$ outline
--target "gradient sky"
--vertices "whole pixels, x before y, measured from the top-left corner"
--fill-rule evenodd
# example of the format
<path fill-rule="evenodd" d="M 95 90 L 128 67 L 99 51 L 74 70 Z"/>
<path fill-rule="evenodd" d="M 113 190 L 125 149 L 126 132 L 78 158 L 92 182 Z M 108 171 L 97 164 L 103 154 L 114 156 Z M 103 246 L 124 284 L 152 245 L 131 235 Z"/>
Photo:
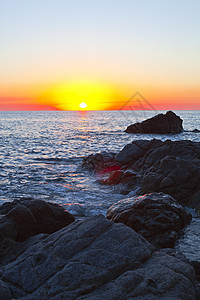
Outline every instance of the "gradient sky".
<path fill-rule="evenodd" d="M 138 91 L 157 109 L 200 109 L 200 0 L 194 0 L 119 0 L 4 0 L 0 0 L 0 110 L 78 109 L 78 104 L 83 101 L 88 104 L 88 109 L 119 109 L 130 96 Z"/>

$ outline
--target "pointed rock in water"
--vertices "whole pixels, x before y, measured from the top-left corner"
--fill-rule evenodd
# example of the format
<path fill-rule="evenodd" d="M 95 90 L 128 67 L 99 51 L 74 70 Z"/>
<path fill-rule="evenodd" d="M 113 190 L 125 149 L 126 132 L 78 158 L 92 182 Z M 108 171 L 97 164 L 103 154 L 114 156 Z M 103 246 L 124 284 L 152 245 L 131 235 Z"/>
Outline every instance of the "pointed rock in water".
<path fill-rule="evenodd" d="M 188 224 L 192 218 L 191 214 L 187 213 L 184 208 L 175 201 L 171 196 L 161 193 L 153 193 L 151 194 L 147 194 L 143 196 L 135 196 L 130 198 L 124 199 L 114 204 L 108 209 L 107 214 L 107 218 L 117 223 L 123 223 L 133 229 L 144 237 L 150 242 L 157 248 L 173 248 L 177 237 L 180 230 L 184 228 L 184 226 Z"/>
<path fill-rule="evenodd" d="M 198 299 L 199 285 L 195 277 L 195 271 L 189 262 L 182 256 L 177 254 L 172 250 L 166 249 L 154 252 L 154 248 L 147 240 L 130 228 L 122 224 L 116 224 L 101 216 L 96 216 L 73 222 L 68 226 L 50 235 L 37 235 L 18 245 L 10 255 L 10 260 L 3 260 L 0 272 L 0 291 L 2 286 L 4 293 L 11 294 L 13 299 L 22 299 L 26 300 L 45 299 L 55 300 L 66 299 L 74 300 L 99 299 L 152 299 L 156 300 L 165 299 Z"/>
<path fill-rule="evenodd" d="M 182 123 L 182 119 L 173 112 L 169 111 L 165 114 L 159 114 L 140 123 L 136 123 L 129 126 L 127 128 L 124 132 L 131 133 L 151 133 L 162 134 L 179 133 L 183 131 Z"/>
<path fill-rule="evenodd" d="M 192 131 L 192 132 L 197 133 L 199 133 L 200 131 L 199 129 L 195 129 L 193 130 Z"/>

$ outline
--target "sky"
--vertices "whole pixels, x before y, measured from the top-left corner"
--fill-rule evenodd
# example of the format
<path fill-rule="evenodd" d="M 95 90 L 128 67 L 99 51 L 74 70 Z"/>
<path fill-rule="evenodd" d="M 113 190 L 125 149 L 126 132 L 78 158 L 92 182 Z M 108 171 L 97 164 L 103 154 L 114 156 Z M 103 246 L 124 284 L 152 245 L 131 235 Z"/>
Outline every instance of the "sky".
<path fill-rule="evenodd" d="M 143 101 L 147 109 L 151 107 L 158 109 L 200 109 L 200 0 L 100 0 L 0 0 L 0 110 L 78 110 L 81 103 L 86 103 L 86 110 L 117 109 L 140 109 Z M 130 99 L 127 106 L 123 105 Z"/>

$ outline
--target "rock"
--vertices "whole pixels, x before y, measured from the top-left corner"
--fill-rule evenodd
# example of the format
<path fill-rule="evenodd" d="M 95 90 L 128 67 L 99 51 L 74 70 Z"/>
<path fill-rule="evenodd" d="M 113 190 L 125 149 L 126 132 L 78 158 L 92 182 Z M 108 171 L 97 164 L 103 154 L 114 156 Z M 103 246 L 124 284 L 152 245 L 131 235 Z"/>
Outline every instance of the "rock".
<path fill-rule="evenodd" d="M 193 270 L 184 259 L 183 257 L 174 254 L 173 250 L 167 249 L 163 249 L 153 254 L 152 258 L 147 261 L 146 264 L 135 270 L 131 270 L 123 274 L 110 283 L 101 287 L 89 295 L 78 298 L 83 300 L 102 299 L 118 299 L 157 300 L 164 299 L 168 300 L 175 299 L 199 299 L 199 283 L 193 283 Z M 192 278 L 192 285 L 190 281 Z"/>
<path fill-rule="evenodd" d="M 199 129 L 195 129 L 193 130 L 192 131 L 192 132 L 197 133 L 199 133 L 200 131 Z"/>
<path fill-rule="evenodd" d="M 114 204 L 108 209 L 107 214 L 107 218 L 117 223 L 123 223 L 133 229 L 140 234 L 150 242 L 157 248 L 161 248 L 174 247 L 175 242 L 181 229 L 183 229 L 185 225 L 189 223 L 192 218 L 190 214 L 185 211 L 183 207 L 176 202 L 171 196 L 161 193 L 154 193 L 141 196 L 136 196 L 126 199 L 124 199 Z"/>
<path fill-rule="evenodd" d="M 136 160 L 143 156 L 147 149 L 151 146 L 152 142 L 153 141 L 143 140 L 137 140 L 139 141 L 134 141 L 130 144 L 128 144 L 124 147 L 122 151 L 121 151 L 116 155 L 115 160 L 116 161 L 122 164 L 127 164 Z"/>
<path fill-rule="evenodd" d="M 131 185 L 133 186 L 135 185 L 137 180 L 137 176 L 136 172 L 132 171 L 134 170 L 128 169 L 124 172 L 124 173 L 120 182 L 124 184 L 129 184 L 131 187 Z"/>
<path fill-rule="evenodd" d="M 123 170 L 124 174 L 120 180 L 116 182 L 116 184 L 121 183 L 125 185 L 129 184 L 120 190 L 126 195 L 131 190 L 136 189 L 136 187 L 140 187 L 137 192 L 139 194 L 143 194 L 153 192 L 163 192 L 169 194 L 182 204 L 195 208 L 198 212 L 200 209 L 200 143 L 187 140 L 173 141 L 169 140 L 163 141 L 154 139 L 152 140 L 137 140 L 127 145 L 118 153 L 109 158 L 108 166 L 105 158 L 102 158 L 101 163 L 102 161 L 101 167 L 95 167 L 93 169 L 98 177 L 106 179 L 100 183 L 106 183 L 110 173 L 117 170 Z M 129 179 L 124 177 L 127 170 L 131 171 L 136 175 Z M 86 160 L 87 161 L 93 160 L 93 156 L 89 156 Z M 97 162 L 93 165 L 97 166 Z M 102 177 L 106 174 L 106 178 Z"/>
<path fill-rule="evenodd" d="M 6 283 L 1 280 L 0 281 L 0 299 L 3 300 L 12 300 L 11 292 L 10 291 Z"/>
<path fill-rule="evenodd" d="M 199 286 L 195 278 L 195 272 L 191 264 L 183 257 L 168 249 L 155 252 L 153 246 L 140 235 L 130 228 L 122 224 L 116 224 L 101 216 L 97 216 L 74 222 L 68 226 L 50 235 L 37 235 L 22 243 L 13 251 L 9 261 L 5 260 L 2 264 L 0 271 L 1 280 L 8 283 L 13 299 L 33 300 L 38 299 L 50 299 L 54 300 L 65 299 L 76 300 L 91 299 L 107 299 L 111 300 L 118 299 L 197 299 Z"/>
<path fill-rule="evenodd" d="M 200 262 L 198 261 L 190 261 L 190 262 L 194 269 L 196 273 L 196 278 L 200 283 Z"/>
<path fill-rule="evenodd" d="M 29 237 L 41 233 L 52 233 L 68 225 L 74 221 L 74 217 L 66 211 L 60 205 L 40 200 L 22 198 L 22 199 L 11 202 L 7 202 L 0 206 L 0 212 L 3 216 L 0 220 L 0 239 L 2 240 L 6 238 L 11 239 L 18 241 L 24 241 Z"/>
<path fill-rule="evenodd" d="M 114 171 L 113 170 L 110 174 L 109 172 L 109 176 L 107 180 L 104 180 L 104 183 L 107 184 L 117 184 L 121 182 L 119 181 L 121 181 L 124 174 L 124 171 L 122 170 L 118 170 Z"/>
<path fill-rule="evenodd" d="M 182 159 L 171 156 L 166 156 L 159 162 L 145 172 L 142 182 L 141 189 L 141 194 L 149 193 L 154 192 L 163 192 L 168 194 L 172 196 L 180 203 L 184 205 L 189 205 L 194 208 L 198 206 L 199 199 L 196 199 L 195 195 L 199 193 L 200 185 L 199 168 L 193 163 L 187 160 Z"/>
<path fill-rule="evenodd" d="M 169 111 L 165 114 L 159 114 L 140 123 L 136 123 L 129 126 L 127 128 L 124 132 L 131 133 L 153 133 L 162 134 L 179 133 L 183 131 L 182 123 L 182 119 L 173 112 Z"/>
<path fill-rule="evenodd" d="M 83 159 L 82 164 L 82 168 L 92 171 L 98 172 L 106 170 L 110 168 L 112 171 L 116 169 L 118 168 L 118 167 L 117 163 L 113 163 L 114 157 L 115 157 L 115 153 L 111 152 L 103 152 L 92 155 L 94 154 L 88 156 Z M 116 167 L 117 165 L 117 168 Z"/>

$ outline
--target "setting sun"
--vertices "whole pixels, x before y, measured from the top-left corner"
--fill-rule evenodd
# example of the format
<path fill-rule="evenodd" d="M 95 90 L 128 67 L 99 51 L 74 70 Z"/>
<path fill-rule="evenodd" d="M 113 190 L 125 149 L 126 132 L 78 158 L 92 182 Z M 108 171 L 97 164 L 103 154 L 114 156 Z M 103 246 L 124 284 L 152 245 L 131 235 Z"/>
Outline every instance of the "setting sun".
<path fill-rule="evenodd" d="M 83 109 L 85 109 L 87 106 L 88 105 L 84 102 L 83 102 L 79 104 L 79 107 Z"/>
<path fill-rule="evenodd" d="M 49 103 L 53 106 L 60 110 L 80 110 L 80 108 L 83 110 L 100 110 L 109 109 L 111 105 L 120 99 L 122 99 L 119 89 L 112 85 L 104 83 L 91 80 L 82 80 L 78 81 L 75 81 L 62 84 L 53 87 L 49 89 L 46 93 L 42 95 L 41 100 L 41 104 Z M 82 100 L 86 99 L 87 103 Z"/>

